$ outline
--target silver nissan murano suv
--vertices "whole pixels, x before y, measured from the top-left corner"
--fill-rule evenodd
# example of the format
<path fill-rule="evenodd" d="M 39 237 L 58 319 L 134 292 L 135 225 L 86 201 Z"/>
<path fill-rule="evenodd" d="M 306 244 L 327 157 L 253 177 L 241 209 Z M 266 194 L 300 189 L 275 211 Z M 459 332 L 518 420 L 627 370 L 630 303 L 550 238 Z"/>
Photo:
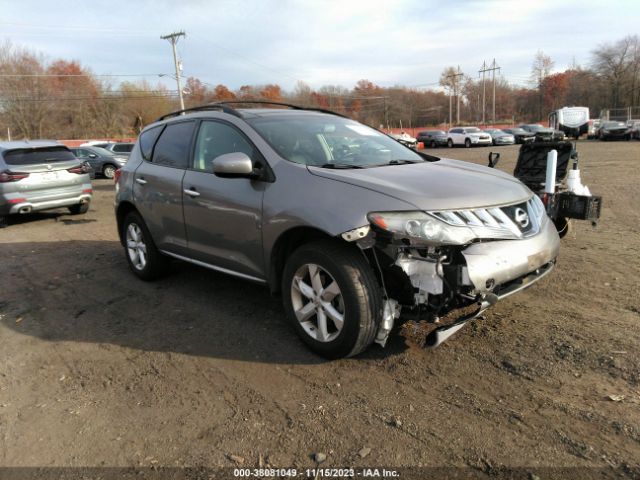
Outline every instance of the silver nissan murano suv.
<path fill-rule="evenodd" d="M 162 276 L 169 259 L 177 259 L 267 285 L 273 293 L 281 294 L 287 318 L 304 342 L 314 351 L 330 359 L 358 354 L 375 342 L 383 346 L 402 313 L 425 320 L 425 345 L 436 346 L 497 301 L 532 285 L 553 269 L 559 249 L 559 237 L 540 199 L 519 181 L 506 173 L 465 162 L 439 158 L 413 151 L 379 131 L 332 112 L 267 102 L 237 102 L 206 105 L 169 114 L 143 129 L 126 165 L 117 172 L 115 210 L 120 237 L 130 269 L 144 281 Z M 236 108 L 244 104 L 264 104 L 256 108 Z"/>

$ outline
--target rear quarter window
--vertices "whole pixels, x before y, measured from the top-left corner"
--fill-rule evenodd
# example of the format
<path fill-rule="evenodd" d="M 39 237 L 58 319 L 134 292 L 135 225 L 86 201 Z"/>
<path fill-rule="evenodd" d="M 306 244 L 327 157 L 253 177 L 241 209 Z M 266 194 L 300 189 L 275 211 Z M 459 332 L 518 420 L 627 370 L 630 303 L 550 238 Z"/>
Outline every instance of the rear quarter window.
<path fill-rule="evenodd" d="M 17 149 L 4 152 L 3 156 L 5 161 L 9 165 L 30 165 L 51 163 L 75 160 L 75 155 L 67 147 L 61 146 L 54 147 Z"/>
<path fill-rule="evenodd" d="M 151 158 L 154 146 L 158 138 L 164 127 L 164 125 L 160 125 L 149 129 L 141 133 L 139 140 L 140 147 L 141 153 L 144 159 L 151 162 Z"/>

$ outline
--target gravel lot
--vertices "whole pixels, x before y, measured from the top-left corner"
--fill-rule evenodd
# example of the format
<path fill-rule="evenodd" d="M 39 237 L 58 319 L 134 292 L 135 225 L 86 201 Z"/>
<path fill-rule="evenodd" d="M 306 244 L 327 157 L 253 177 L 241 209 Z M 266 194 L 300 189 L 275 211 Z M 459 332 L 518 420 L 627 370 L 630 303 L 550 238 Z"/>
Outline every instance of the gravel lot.
<path fill-rule="evenodd" d="M 129 272 L 117 237 L 113 211 L 113 184 L 107 180 L 95 180 L 95 197 L 88 215 L 71 217 L 64 211 L 15 218 L 0 236 L 0 466 L 206 466 L 314 466 L 313 454 L 319 452 L 328 456 L 322 467 L 371 466 L 400 467 L 472 467 L 466 471 L 491 476 L 512 467 L 617 467 L 615 474 L 632 476 L 640 461 L 640 174 L 640 142 L 579 142 L 583 181 L 604 198 L 603 217 L 596 229 L 581 221 L 563 242 L 558 269 L 538 285 L 504 301 L 436 350 L 424 350 L 398 334 L 385 349 L 377 347 L 354 359 L 327 362 L 308 351 L 285 323 L 280 301 L 262 287 L 190 265 L 176 264 L 174 274 L 156 283 L 142 283 Z M 485 164 L 490 148 L 435 150 L 435 154 Z M 498 168 L 512 173 L 518 147 L 493 147 L 503 155 Z"/>

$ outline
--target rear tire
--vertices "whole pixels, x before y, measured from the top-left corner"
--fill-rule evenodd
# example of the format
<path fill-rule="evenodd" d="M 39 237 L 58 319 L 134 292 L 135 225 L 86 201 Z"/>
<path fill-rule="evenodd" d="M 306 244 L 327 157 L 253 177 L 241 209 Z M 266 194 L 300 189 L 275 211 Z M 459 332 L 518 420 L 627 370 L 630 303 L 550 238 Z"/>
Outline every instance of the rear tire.
<path fill-rule="evenodd" d="M 8 227 L 8 216 L 4 215 L 0 215 L 0 229 Z"/>
<path fill-rule="evenodd" d="M 436 142 L 432 140 L 430 143 L 430 147 L 432 148 L 436 148 Z"/>
<path fill-rule="evenodd" d="M 114 178 L 116 169 L 117 169 L 114 165 L 108 164 L 103 166 L 103 168 L 102 173 L 105 178 L 112 179 Z"/>
<path fill-rule="evenodd" d="M 71 214 L 73 215 L 86 214 L 89 209 L 89 203 L 87 202 L 88 203 L 74 205 L 69 207 L 68 208 Z"/>
<path fill-rule="evenodd" d="M 375 338 L 382 313 L 382 299 L 381 290 L 374 273 L 362 253 L 355 248 L 332 240 L 323 240 L 304 245 L 294 252 L 285 265 L 282 280 L 283 303 L 288 319 L 304 343 L 313 351 L 326 358 L 333 359 L 357 355 L 369 347 Z"/>
<path fill-rule="evenodd" d="M 453 141 L 450 137 L 447 141 L 447 144 L 448 148 L 453 148 L 454 144 L 453 145 Z"/>
<path fill-rule="evenodd" d="M 168 264 L 168 259 L 159 252 L 155 245 L 148 229 L 141 216 L 136 212 L 130 212 L 124 219 L 122 230 L 124 237 L 124 245 L 125 253 L 129 266 L 133 273 L 143 280 L 148 281 L 154 280 L 161 277 L 166 273 Z"/>

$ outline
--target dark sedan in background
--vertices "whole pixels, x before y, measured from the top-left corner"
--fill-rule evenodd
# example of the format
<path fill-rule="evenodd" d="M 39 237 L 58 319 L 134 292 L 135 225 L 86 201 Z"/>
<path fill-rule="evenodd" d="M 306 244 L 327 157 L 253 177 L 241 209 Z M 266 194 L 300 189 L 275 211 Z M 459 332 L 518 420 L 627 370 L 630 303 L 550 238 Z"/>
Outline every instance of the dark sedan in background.
<path fill-rule="evenodd" d="M 631 137 L 631 131 L 629 127 L 624 122 L 620 121 L 605 121 L 607 122 L 602 122 L 597 132 L 597 138 L 600 140 L 629 140 Z"/>
<path fill-rule="evenodd" d="M 535 138 L 535 134 L 523 129 L 518 127 L 513 127 L 515 128 L 511 128 L 501 129 L 505 132 L 514 136 L 515 143 L 520 144 L 532 142 Z"/>
<path fill-rule="evenodd" d="M 518 128 L 521 128 L 531 134 L 536 138 L 543 141 L 556 141 L 563 140 L 565 136 L 564 132 L 550 128 L 545 127 L 539 124 L 523 124 L 518 126 Z"/>
<path fill-rule="evenodd" d="M 77 158 L 88 163 L 96 173 L 110 179 L 114 178 L 116 170 L 120 168 L 126 164 L 128 157 L 114 153 L 101 147 L 89 146 L 69 148 Z"/>
<path fill-rule="evenodd" d="M 425 148 L 435 148 L 441 146 L 447 146 L 447 133 L 442 130 L 434 130 L 430 131 L 422 131 L 418 133 L 417 138 L 417 142 L 422 142 Z"/>

